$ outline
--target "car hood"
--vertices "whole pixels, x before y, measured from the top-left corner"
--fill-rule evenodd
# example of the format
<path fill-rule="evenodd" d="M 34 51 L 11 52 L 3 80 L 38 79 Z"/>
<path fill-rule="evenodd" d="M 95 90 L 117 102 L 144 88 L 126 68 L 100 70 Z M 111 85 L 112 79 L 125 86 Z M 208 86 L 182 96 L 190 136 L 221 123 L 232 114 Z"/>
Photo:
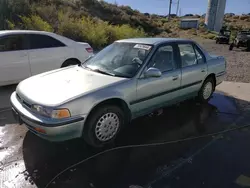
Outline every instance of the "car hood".
<path fill-rule="evenodd" d="M 94 91 L 115 83 L 125 80 L 126 78 L 115 77 L 94 72 L 90 71 L 78 66 L 72 66 L 74 67 L 69 67 L 52 71 L 31 77 L 23 81 L 18 85 L 17 90 L 17 94 L 22 98 L 31 104 L 38 104 L 48 106 L 54 106 L 62 104 L 67 101 L 71 99 Z"/>

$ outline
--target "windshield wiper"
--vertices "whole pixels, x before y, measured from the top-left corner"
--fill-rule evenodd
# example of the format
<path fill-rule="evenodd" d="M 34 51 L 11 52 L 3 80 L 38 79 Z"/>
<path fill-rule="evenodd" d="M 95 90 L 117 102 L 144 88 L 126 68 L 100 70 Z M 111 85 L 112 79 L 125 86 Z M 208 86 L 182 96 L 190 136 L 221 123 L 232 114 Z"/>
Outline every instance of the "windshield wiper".
<path fill-rule="evenodd" d="M 115 74 L 108 72 L 98 69 L 91 69 L 92 71 L 97 72 L 103 74 L 109 75 L 112 76 L 117 76 Z"/>
<path fill-rule="evenodd" d="M 108 72 L 105 71 L 100 69 L 93 69 L 89 67 L 83 65 L 82 67 L 88 70 L 96 72 L 103 74 L 113 76 L 117 76 L 115 74 Z"/>
<path fill-rule="evenodd" d="M 93 57 L 95 55 L 93 55 L 89 56 L 86 60 L 83 61 L 85 62 L 80 63 L 79 66 L 81 66 L 85 68 L 86 66 L 83 64 L 85 63 Z"/>

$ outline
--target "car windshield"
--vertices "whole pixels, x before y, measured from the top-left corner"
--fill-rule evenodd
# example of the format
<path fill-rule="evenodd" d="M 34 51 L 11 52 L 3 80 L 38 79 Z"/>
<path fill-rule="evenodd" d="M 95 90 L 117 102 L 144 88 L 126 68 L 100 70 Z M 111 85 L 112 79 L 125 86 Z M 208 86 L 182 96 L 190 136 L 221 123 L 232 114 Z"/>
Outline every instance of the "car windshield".
<path fill-rule="evenodd" d="M 224 34 L 226 36 L 230 36 L 231 32 L 227 31 L 225 31 Z"/>
<path fill-rule="evenodd" d="M 246 31 L 239 32 L 239 35 L 242 36 L 246 36 L 250 35 L 250 32 Z"/>
<path fill-rule="evenodd" d="M 116 42 L 112 44 L 105 48 L 94 56 L 88 59 L 82 66 L 87 69 L 101 73 L 106 74 L 113 76 L 123 77 L 130 78 L 134 76 L 140 68 L 141 67 L 152 48 L 152 46 L 151 45 L 143 44 L 132 43 L 122 42 Z"/>

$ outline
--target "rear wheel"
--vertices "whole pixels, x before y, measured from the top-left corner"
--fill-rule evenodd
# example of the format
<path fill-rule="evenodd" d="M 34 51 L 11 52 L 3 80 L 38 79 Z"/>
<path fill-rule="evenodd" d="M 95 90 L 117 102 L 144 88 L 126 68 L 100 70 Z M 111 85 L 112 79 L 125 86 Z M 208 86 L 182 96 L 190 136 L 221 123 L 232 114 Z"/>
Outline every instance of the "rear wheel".
<path fill-rule="evenodd" d="M 234 47 L 234 43 L 231 43 L 229 47 L 229 50 L 232 51 Z"/>
<path fill-rule="evenodd" d="M 215 80 L 211 77 L 210 77 L 206 79 L 201 88 L 198 94 L 198 97 L 201 102 L 205 102 L 209 101 L 214 91 L 215 87 Z"/>
<path fill-rule="evenodd" d="M 240 46 L 240 44 L 238 43 L 236 43 L 236 48 L 239 48 Z"/>
<path fill-rule="evenodd" d="M 83 133 L 83 137 L 86 142 L 90 145 L 96 147 L 101 147 L 115 140 L 116 137 L 119 132 L 124 125 L 125 123 L 125 117 L 124 113 L 119 107 L 112 105 L 103 105 L 94 110 L 90 115 L 90 116 L 87 120 Z"/>
<path fill-rule="evenodd" d="M 62 64 L 61 68 L 73 65 L 79 65 L 80 62 L 76 60 L 70 59 L 71 60 L 67 60 Z"/>

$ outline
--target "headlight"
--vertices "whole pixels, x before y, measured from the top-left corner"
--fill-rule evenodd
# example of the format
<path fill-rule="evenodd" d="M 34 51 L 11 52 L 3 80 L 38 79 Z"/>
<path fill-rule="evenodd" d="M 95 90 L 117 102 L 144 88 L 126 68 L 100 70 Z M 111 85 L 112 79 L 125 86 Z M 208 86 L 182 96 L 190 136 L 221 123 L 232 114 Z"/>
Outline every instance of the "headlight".
<path fill-rule="evenodd" d="M 47 117 L 56 119 L 67 118 L 71 116 L 69 110 L 67 109 L 53 109 L 49 107 L 45 107 L 40 105 L 32 105 L 32 110 L 41 115 Z"/>

